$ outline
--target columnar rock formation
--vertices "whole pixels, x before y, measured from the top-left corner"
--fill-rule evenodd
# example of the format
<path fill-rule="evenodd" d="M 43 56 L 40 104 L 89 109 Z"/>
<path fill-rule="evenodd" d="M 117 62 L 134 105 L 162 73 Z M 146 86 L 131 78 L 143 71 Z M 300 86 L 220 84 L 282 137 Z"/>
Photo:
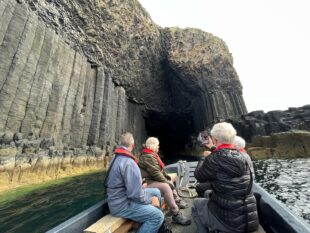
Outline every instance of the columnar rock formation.
<path fill-rule="evenodd" d="M 252 137 L 257 136 L 266 136 L 274 133 L 285 132 L 293 130 L 301 130 L 310 131 L 310 105 L 306 105 L 298 108 L 290 108 L 285 111 L 274 110 L 266 113 L 262 111 L 254 111 L 247 114 L 242 115 L 239 119 L 231 119 L 229 120 L 235 127 L 240 135 L 244 137 L 247 141 L 251 141 Z"/>
<path fill-rule="evenodd" d="M 233 66 L 233 59 L 224 42 L 211 34 L 195 29 L 161 28 L 154 24 L 149 16 L 137 1 L 105 0 L 53 1 L 37 0 L 1 0 L 0 5 L 0 161 L 0 180 L 10 181 L 28 179 L 22 174 L 48 174 L 52 177 L 74 170 L 74 167 L 101 167 L 105 155 L 110 155 L 121 132 L 130 131 L 134 133 L 137 145 L 141 145 L 148 134 L 158 136 L 163 144 L 164 152 L 181 151 L 191 140 L 190 136 L 216 121 L 228 118 L 236 118 L 247 112 L 242 96 L 242 87 Z"/>
<path fill-rule="evenodd" d="M 248 145 L 248 150 L 254 158 L 269 158 L 276 157 L 274 158 L 310 157 L 310 105 L 306 105 L 298 108 L 290 108 L 285 111 L 272 111 L 265 113 L 262 111 L 256 111 L 243 115 L 238 119 L 231 119 L 230 121 L 235 127 L 240 135 L 250 142 Z"/>

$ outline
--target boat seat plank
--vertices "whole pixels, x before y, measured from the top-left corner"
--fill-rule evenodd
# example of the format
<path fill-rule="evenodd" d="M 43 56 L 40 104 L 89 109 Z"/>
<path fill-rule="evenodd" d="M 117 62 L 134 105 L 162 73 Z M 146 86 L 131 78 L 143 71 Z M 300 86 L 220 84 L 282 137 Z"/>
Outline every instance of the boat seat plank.
<path fill-rule="evenodd" d="M 133 228 L 138 228 L 138 227 L 134 221 L 128 220 L 123 224 L 120 227 L 114 231 L 114 233 L 126 233 Z"/>
<path fill-rule="evenodd" d="M 109 233 L 114 232 L 124 224 L 127 220 L 128 219 L 113 216 L 109 214 L 100 219 L 95 223 L 91 225 L 91 226 L 84 230 L 84 233 Z"/>

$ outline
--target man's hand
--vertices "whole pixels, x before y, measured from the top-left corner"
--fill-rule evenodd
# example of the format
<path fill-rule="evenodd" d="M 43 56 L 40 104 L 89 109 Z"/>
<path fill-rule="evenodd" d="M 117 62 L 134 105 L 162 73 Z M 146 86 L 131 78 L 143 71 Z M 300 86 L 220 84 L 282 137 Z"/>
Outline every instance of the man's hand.
<path fill-rule="evenodd" d="M 204 147 L 205 145 L 205 147 L 210 149 L 213 145 L 214 147 L 214 144 L 211 137 L 209 135 L 208 138 L 208 143 L 207 144 L 203 144 Z"/>
<path fill-rule="evenodd" d="M 156 207 L 159 208 L 160 206 L 159 199 L 156 197 L 154 195 L 151 199 L 151 204 Z"/>
<path fill-rule="evenodd" d="M 210 155 L 212 153 L 209 151 L 204 151 L 203 153 L 203 157 L 206 157 Z"/>

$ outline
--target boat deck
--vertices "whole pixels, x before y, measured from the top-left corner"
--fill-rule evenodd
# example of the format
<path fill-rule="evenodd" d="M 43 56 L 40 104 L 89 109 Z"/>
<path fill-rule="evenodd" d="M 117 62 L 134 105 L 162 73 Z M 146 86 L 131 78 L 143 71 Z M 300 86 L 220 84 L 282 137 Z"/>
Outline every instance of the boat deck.
<path fill-rule="evenodd" d="M 184 226 L 177 224 L 172 223 L 172 216 L 169 216 L 168 213 L 165 217 L 165 220 L 167 224 L 173 232 L 182 233 L 189 233 L 196 232 L 196 225 L 192 217 L 191 212 L 192 207 L 194 198 L 182 198 L 188 203 L 189 207 L 185 209 L 180 210 L 184 213 L 185 216 L 191 217 L 192 223 L 191 221 L 191 225 Z"/>
<path fill-rule="evenodd" d="M 171 216 L 165 216 L 165 220 L 168 225 L 172 231 L 172 232 L 179 233 L 192 233 L 197 232 L 197 228 L 195 223 L 192 217 L 191 212 L 192 207 L 194 198 L 184 198 L 184 199 L 189 205 L 189 207 L 181 210 L 186 216 L 190 216 L 192 221 L 191 225 L 185 226 L 184 226 L 177 224 L 172 223 L 172 219 Z M 262 227 L 260 225 L 259 228 L 254 232 L 251 233 L 266 233 Z"/>

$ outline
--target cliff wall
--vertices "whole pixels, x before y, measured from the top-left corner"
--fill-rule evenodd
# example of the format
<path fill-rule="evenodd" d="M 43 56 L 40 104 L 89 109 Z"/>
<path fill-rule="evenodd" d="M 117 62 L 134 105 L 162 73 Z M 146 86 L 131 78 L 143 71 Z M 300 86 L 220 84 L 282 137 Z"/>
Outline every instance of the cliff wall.
<path fill-rule="evenodd" d="M 0 178 L 3 185 L 8 187 L 14 183 L 29 183 L 78 173 L 104 167 L 118 141 L 118 135 L 127 130 L 134 134 L 137 146 L 137 152 L 148 135 L 160 137 L 165 152 L 184 151 L 184 146 L 191 143 L 191 136 L 212 123 L 228 117 L 236 118 L 247 112 L 242 96 L 242 86 L 233 67 L 233 60 L 225 42 L 209 33 L 194 29 L 162 28 L 154 24 L 148 14 L 136 0 L 129 1 L 113 0 L 74 0 L 70 1 L 20 0 L 1 0 L 0 5 Z"/>

